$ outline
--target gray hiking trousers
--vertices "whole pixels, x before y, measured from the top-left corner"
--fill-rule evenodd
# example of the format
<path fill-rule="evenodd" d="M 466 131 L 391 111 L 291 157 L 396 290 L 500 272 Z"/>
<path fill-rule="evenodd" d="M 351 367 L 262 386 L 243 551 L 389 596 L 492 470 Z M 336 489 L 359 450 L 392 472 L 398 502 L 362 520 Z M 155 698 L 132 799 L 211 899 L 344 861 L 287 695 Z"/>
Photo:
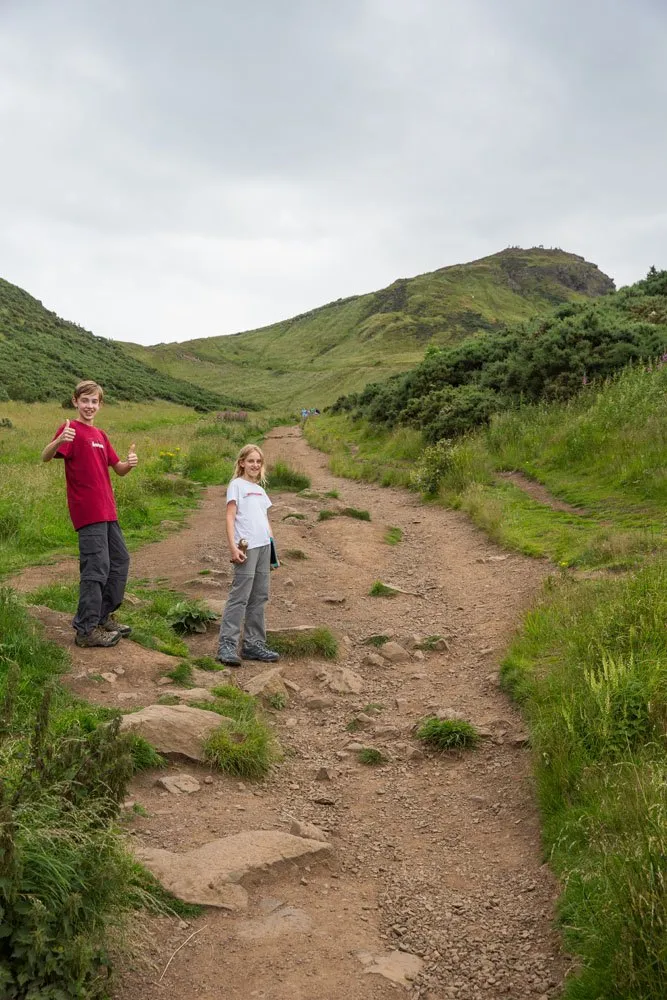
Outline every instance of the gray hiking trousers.
<path fill-rule="evenodd" d="M 72 624 L 78 633 L 87 635 L 119 607 L 123 599 L 129 568 L 129 554 L 119 524 L 115 522 L 99 522 L 87 525 L 78 530 L 80 565 L 80 580 L 78 609 Z"/>
<path fill-rule="evenodd" d="M 269 596 L 270 554 L 270 545 L 247 550 L 246 562 L 236 565 L 231 589 L 226 603 L 220 628 L 219 643 L 231 643 L 236 647 L 239 641 L 242 624 L 244 628 L 244 643 L 266 642 L 266 634 L 264 612 Z"/>

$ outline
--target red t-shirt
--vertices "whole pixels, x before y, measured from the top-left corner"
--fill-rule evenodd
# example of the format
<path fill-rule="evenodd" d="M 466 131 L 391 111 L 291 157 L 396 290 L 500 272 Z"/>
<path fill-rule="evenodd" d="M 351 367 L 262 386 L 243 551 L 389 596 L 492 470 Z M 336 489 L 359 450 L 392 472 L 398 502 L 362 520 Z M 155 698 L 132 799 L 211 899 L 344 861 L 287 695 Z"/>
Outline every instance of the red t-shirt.
<path fill-rule="evenodd" d="M 118 516 L 108 469 L 120 461 L 106 434 L 94 427 L 73 419 L 69 424 L 77 431 L 73 442 L 65 442 L 60 445 L 54 457 L 65 459 L 68 507 L 75 530 L 92 523 L 117 520 Z M 53 437 L 58 437 L 64 428 L 63 423 Z"/>

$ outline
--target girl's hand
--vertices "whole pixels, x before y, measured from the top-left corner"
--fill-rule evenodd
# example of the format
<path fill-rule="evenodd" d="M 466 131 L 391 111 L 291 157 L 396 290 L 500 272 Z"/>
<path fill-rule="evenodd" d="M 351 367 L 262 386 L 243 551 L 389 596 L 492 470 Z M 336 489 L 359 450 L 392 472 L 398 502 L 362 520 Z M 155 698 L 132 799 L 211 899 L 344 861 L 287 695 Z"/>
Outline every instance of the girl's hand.
<path fill-rule="evenodd" d="M 231 551 L 231 562 L 237 564 L 241 564 L 245 562 L 247 558 L 245 554 L 242 550 L 235 546 Z"/>

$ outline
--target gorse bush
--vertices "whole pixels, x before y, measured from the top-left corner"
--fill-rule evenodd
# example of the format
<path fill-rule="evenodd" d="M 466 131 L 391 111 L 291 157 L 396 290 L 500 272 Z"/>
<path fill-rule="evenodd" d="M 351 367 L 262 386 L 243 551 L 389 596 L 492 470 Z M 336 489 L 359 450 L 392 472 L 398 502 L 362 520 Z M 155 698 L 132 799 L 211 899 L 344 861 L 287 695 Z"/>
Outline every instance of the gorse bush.
<path fill-rule="evenodd" d="M 332 412 L 352 412 L 378 426 L 393 427 L 402 424 L 421 429 L 430 444 L 442 438 L 455 438 L 471 429 L 486 424 L 494 413 L 526 403 L 571 398 L 585 385 L 616 372 L 628 364 L 662 356 L 667 350 L 667 294 L 663 291 L 666 272 L 655 272 L 642 282 L 592 302 L 570 303 L 558 307 L 551 316 L 507 331 L 482 334 L 451 347 L 429 349 L 423 362 L 407 373 L 367 386 L 363 392 L 339 398 Z"/>

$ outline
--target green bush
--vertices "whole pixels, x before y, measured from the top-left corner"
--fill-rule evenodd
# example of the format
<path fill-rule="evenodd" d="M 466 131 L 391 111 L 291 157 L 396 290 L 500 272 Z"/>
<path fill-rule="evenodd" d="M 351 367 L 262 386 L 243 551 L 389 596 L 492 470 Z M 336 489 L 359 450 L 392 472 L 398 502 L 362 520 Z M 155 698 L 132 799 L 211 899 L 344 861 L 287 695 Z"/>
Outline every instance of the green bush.
<path fill-rule="evenodd" d="M 304 631 L 297 631 L 285 633 L 268 632 L 267 640 L 270 646 L 283 656 L 298 658 L 313 656 L 328 659 L 335 659 L 338 652 L 338 643 L 334 636 L 327 628 L 322 627 Z"/>

